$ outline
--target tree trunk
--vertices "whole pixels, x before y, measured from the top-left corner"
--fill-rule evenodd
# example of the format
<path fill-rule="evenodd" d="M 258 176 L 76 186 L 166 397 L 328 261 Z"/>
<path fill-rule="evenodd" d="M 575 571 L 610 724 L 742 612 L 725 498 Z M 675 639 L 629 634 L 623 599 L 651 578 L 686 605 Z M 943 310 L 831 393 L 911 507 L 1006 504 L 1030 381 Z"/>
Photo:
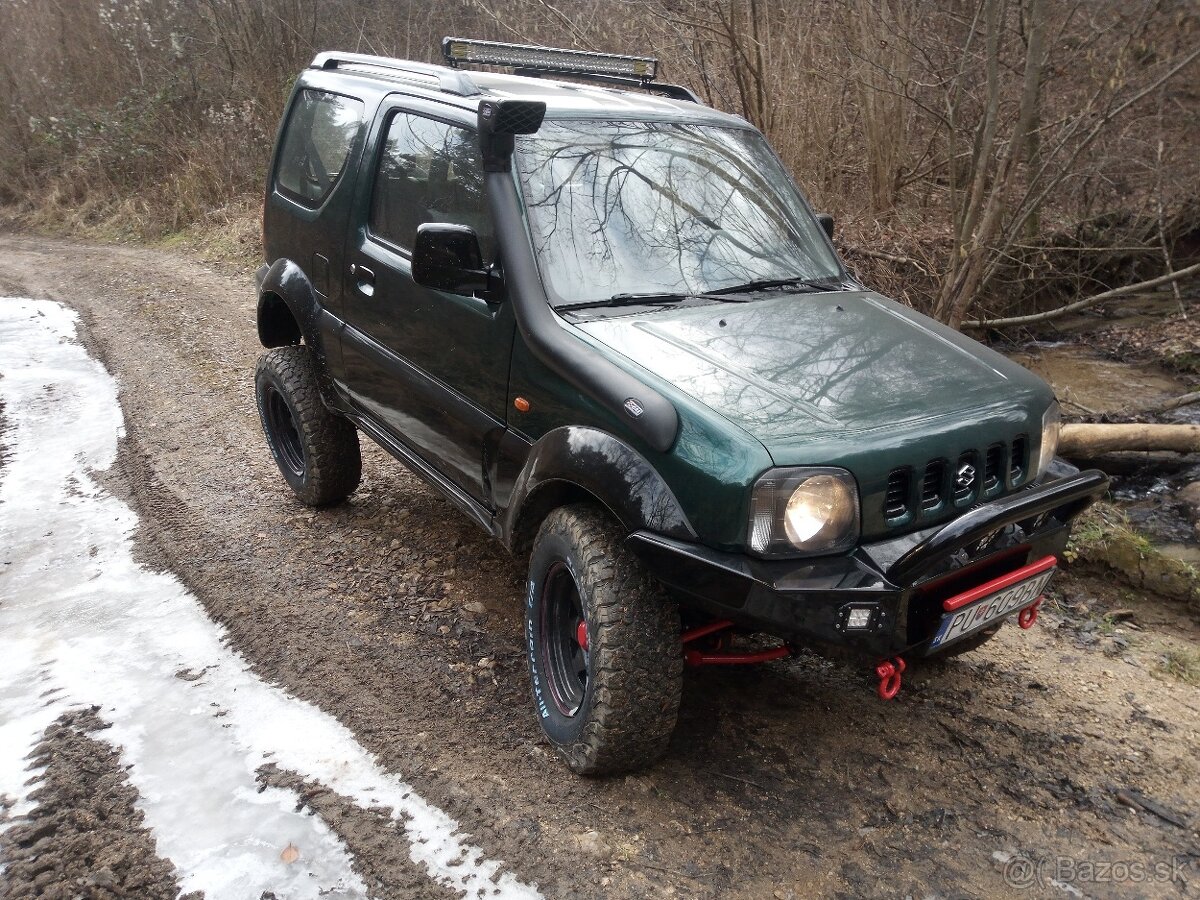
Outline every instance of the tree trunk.
<path fill-rule="evenodd" d="M 1137 424 L 1069 424 L 1063 426 L 1058 453 L 1068 458 L 1088 459 L 1105 453 L 1117 451 L 1172 451 L 1180 453 L 1200 453 L 1200 426 L 1193 425 Z"/>

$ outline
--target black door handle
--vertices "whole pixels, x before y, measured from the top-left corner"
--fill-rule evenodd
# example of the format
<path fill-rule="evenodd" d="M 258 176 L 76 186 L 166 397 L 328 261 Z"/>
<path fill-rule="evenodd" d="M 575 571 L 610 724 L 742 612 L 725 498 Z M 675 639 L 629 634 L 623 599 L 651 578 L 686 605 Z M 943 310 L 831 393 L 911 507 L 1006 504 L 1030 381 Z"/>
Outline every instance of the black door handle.
<path fill-rule="evenodd" d="M 355 279 L 357 289 L 366 296 L 370 296 L 374 294 L 375 275 L 372 270 L 364 266 L 357 264 L 351 264 L 350 269 L 350 273 Z"/>

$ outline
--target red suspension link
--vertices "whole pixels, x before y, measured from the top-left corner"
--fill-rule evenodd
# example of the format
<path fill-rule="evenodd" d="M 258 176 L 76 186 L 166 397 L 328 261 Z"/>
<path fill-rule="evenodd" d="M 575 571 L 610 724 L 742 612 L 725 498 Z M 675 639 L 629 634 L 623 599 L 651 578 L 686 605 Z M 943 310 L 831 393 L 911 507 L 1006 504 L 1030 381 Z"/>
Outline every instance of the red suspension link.
<path fill-rule="evenodd" d="M 684 654 L 685 660 L 690 666 L 713 665 L 732 665 L 761 663 L 780 659 L 793 653 L 791 646 L 786 643 L 780 646 L 761 651 L 740 653 L 726 651 L 718 648 L 717 652 L 707 652 L 697 649 L 689 649 L 685 646 Z M 724 632 L 734 627 L 734 622 L 727 620 L 720 620 L 685 631 L 681 640 L 684 645 Z"/>

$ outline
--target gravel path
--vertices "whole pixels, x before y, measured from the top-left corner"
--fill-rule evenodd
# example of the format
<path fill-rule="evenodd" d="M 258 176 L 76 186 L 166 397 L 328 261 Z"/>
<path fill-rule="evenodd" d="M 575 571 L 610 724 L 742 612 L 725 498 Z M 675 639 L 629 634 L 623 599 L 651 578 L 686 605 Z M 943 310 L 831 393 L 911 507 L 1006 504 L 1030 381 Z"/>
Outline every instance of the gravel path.
<path fill-rule="evenodd" d="M 1200 629 L 1175 607 L 1087 577 L 1064 578 L 1036 629 L 1005 628 L 986 648 L 955 661 L 918 668 L 892 704 L 876 701 L 864 667 L 807 656 L 755 669 L 688 673 L 680 722 L 667 760 L 642 775 L 599 781 L 573 778 L 541 743 L 530 708 L 520 633 L 521 565 L 390 458 L 364 442 L 364 486 L 342 507 L 314 513 L 293 501 L 266 450 L 253 405 L 252 372 L 257 353 L 250 272 L 224 272 L 175 253 L 0 235 L 0 295 L 56 299 L 80 311 L 86 344 L 118 379 L 127 435 L 104 484 L 139 513 L 136 551 L 142 564 L 177 574 L 260 677 L 338 719 L 388 770 L 456 820 L 481 851 L 550 897 L 1013 896 L 1195 896 L 1200 812 L 1200 690 L 1158 673 L 1164 648 L 1197 653 Z M 428 897 L 437 889 L 408 863 L 404 836 L 298 772 L 267 766 L 256 774 L 261 785 L 291 790 L 340 837 L 373 897 Z M 33 893 L 25 835 L 54 816 L 78 817 L 88 810 L 88 780 L 105 770 L 65 751 L 43 778 L 49 794 L 29 817 L 4 833 L 0 898 Z M 108 873 L 162 871 L 124 800 L 131 862 L 107 861 Z M 79 869 L 63 865 L 57 896 L 76 896 Z M 1132 623 L 1113 628 L 1102 615 L 1116 606 L 1132 609 Z M 1160 805 L 1179 825 L 1129 802 L 1137 796 Z M 67 853 L 65 836 L 37 853 Z"/>

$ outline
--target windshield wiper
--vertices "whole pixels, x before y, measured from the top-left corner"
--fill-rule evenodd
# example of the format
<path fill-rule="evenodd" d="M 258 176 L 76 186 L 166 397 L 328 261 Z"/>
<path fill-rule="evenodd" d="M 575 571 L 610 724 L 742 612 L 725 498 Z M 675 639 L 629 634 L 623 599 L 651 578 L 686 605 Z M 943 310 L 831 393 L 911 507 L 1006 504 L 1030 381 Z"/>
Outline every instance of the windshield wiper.
<path fill-rule="evenodd" d="M 723 295 L 791 287 L 804 289 L 810 291 L 832 291 L 841 289 L 841 284 L 831 284 L 826 281 L 797 277 L 781 279 L 766 279 L 754 280 L 738 285 L 706 291 L 705 295 Z"/>
<path fill-rule="evenodd" d="M 681 302 L 696 295 L 687 293 L 669 292 L 652 292 L 634 293 L 626 292 L 612 295 L 608 298 L 562 305 L 555 307 L 556 311 L 569 311 L 587 308 L 627 306 L 633 305 L 674 303 Z"/>

